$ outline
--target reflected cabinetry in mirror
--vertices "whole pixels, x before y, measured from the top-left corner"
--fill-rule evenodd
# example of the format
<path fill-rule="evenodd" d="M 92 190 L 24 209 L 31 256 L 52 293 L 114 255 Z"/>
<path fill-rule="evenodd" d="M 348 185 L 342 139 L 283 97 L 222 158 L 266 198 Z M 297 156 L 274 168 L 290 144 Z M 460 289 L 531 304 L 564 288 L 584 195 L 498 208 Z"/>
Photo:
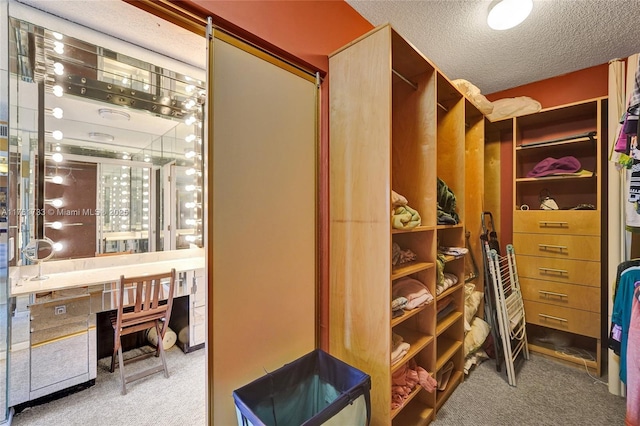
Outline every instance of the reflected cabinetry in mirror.
<path fill-rule="evenodd" d="M 100 253 L 128 251 L 139 253 L 202 246 L 202 124 L 205 93 L 203 77 L 186 75 L 146 62 L 16 19 L 10 19 L 10 85 L 9 226 L 15 255 L 9 264 L 20 265 L 27 261 L 19 252 L 32 240 L 48 236 L 55 244 L 54 259 L 69 259 L 93 256 Z"/>

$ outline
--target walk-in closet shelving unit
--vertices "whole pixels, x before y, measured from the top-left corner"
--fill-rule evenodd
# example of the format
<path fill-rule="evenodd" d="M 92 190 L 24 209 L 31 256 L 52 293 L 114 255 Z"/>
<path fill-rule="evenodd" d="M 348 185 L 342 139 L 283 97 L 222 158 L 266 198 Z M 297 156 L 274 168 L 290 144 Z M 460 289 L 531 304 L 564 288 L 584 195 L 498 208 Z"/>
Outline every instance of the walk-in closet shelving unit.
<path fill-rule="evenodd" d="M 603 174 L 607 143 L 607 98 L 597 98 L 546 109 L 536 113 L 511 119 L 514 150 L 514 190 L 513 243 L 516 253 L 527 322 L 527 332 L 531 350 L 565 361 L 588 367 L 599 375 L 601 371 L 602 340 L 605 330 L 606 316 L 605 293 L 601 283 L 606 283 L 606 238 L 602 238 L 601 231 L 606 215 L 606 206 L 602 202 Z M 586 172 L 571 174 L 528 177 L 527 173 L 547 157 L 559 159 L 567 156 L 575 157 Z M 540 208 L 540 195 L 551 194 L 560 210 L 544 210 Z M 580 205 L 592 205 L 590 210 L 569 210 Z"/>
<path fill-rule="evenodd" d="M 464 213 L 465 101 L 448 80 L 419 52 L 389 25 L 382 25 L 330 55 L 330 267 L 329 350 L 335 356 L 372 375 L 372 425 L 410 425 L 427 424 L 433 420 L 437 409 L 462 380 L 463 303 L 464 259 L 447 261 L 446 270 L 459 276 L 460 283 L 429 304 L 391 319 L 392 283 L 405 275 L 420 280 L 436 297 L 436 260 L 438 239 L 444 244 L 464 246 L 464 225 L 438 226 L 436 217 L 438 172 L 457 193 L 459 214 Z M 399 409 L 391 409 L 391 375 L 411 359 L 433 376 L 451 360 L 455 366 L 447 387 L 443 392 L 428 392 L 418 387 Z M 422 225 L 409 230 L 396 230 L 391 227 L 391 189 L 406 197 L 409 206 L 421 213 Z M 408 354 L 398 363 L 391 365 L 392 332 L 400 335 L 412 346 Z M 418 257 L 412 264 L 392 268 L 392 242 L 415 253 Z M 456 309 L 440 321 L 436 321 L 437 301 L 448 294 L 454 295 Z"/>

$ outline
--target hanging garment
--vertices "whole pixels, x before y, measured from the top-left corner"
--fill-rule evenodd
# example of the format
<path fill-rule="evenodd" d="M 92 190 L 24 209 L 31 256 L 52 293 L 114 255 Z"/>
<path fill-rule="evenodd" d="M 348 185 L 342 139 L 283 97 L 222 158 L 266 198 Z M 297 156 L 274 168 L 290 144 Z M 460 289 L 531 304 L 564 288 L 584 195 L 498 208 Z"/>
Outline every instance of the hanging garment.
<path fill-rule="evenodd" d="M 636 289 L 633 299 L 632 310 L 629 329 L 627 349 L 627 372 L 626 395 L 626 413 L 625 422 L 626 426 L 640 426 L 640 299 L 640 287 Z"/>
<path fill-rule="evenodd" d="M 611 323 L 612 332 L 616 325 L 620 327 L 620 379 L 623 383 L 627 384 L 627 354 L 629 327 L 630 327 L 632 307 L 632 301 L 636 283 L 640 283 L 640 261 L 635 260 L 621 263 L 618 267 L 618 276 L 616 280 L 616 284 Z M 612 342 L 609 343 L 611 348 Z"/>

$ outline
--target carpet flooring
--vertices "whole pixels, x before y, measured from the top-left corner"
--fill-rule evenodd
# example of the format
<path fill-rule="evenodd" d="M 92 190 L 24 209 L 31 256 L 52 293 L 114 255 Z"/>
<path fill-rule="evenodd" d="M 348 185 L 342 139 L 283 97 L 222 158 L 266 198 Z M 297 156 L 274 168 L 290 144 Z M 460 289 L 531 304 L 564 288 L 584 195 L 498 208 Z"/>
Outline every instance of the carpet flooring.
<path fill-rule="evenodd" d="M 110 357 L 99 360 L 95 385 L 89 388 L 48 403 L 28 408 L 13 417 L 12 426 L 107 426 L 133 425 L 138 426 L 206 426 L 206 351 L 202 349 L 186 354 L 175 346 L 166 352 L 170 377 L 166 379 L 161 372 L 134 382 L 127 385 L 127 395 L 120 395 L 120 375 L 117 367 L 114 373 L 109 373 Z M 158 358 L 153 357 L 124 366 L 127 374 L 161 362 Z"/>
<path fill-rule="evenodd" d="M 521 426 L 525 425 L 540 426 L 609 426 L 624 425 L 626 402 L 624 398 L 609 393 L 607 384 L 600 383 L 608 381 L 606 377 L 590 377 L 585 369 L 565 365 L 532 353 L 530 359 L 523 362 L 517 375 L 517 387 L 508 386 L 504 366 L 501 372 L 496 372 L 495 361 L 488 360 L 475 367 L 454 392 L 437 414 L 434 426 Z"/>
<path fill-rule="evenodd" d="M 432 424 L 436 426 L 601 426 L 624 425 L 625 399 L 609 393 L 605 377 L 595 378 L 588 375 L 586 370 L 564 365 L 532 353 L 530 360 L 523 363 L 517 375 L 517 387 L 508 386 L 504 369 L 497 373 L 494 360 L 488 360 L 475 367 L 445 403 Z M 184 354 L 176 346 L 167 352 L 170 378 L 166 379 L 160 374 L 129 384 L 127 396 L 120 395 L 119 371 L 108 373 L 109 358 L 99 360 L 96 384 L 90 388 L 49 403 L 29 408 L 14 416 L 12 426 L 90 425 L 183 426 L 206 426 L 205 392 L 206 380 L 205 368 L 206 356 L 204 349 Z M 143 362 L 154 362 L 158 359 L 152 358 Z"/>

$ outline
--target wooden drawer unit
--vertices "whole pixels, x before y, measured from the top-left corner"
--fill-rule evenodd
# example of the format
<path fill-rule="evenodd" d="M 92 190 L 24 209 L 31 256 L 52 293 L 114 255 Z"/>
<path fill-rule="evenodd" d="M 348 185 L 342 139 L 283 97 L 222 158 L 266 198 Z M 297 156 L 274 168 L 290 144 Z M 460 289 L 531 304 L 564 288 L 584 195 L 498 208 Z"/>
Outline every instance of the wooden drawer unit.
<path fill-rule="evenodd" d="M 592 312 L 586 311 L 525 300 L 524 300 L 526 320 L 529 323 L 551 328 L 596 338 L 600 338 L 600 314 Z"/>
<path fill-rule="evenodd" d="M 600 236 L 600 212 L 588 210 L 572 211 L 566 210 L 562 211 L 530 210 L 526 211 L 516 210 L 513 216 L 513 229 L 514 233 L 534 233 L 557 234 L 584 235 L 589 235 Z M 515 245 L 517 254 L 518 247 Z"/>
<path fill-rule="evenodd" d="M 517 265 L 519 277 L 585 285 L 599 288 L 601 284 L 600 266 L 600 262 L 586 261 L 566 259 L 559 259 L 520 255 L 517 255 Z"/>
<path fill-rule="evenodd" d="M 600 247 L 600 238 L 596 236 L 572 235 L 538 234 L 532 233 L 514 233 L 513 238 L 513 244 L 517 249 L 518 254 L 544 257 L 581 260 L 600 261 L 601 252 Z"/>
<path fill-rule="evenodd" d="M 600 288 L 570 284 L 559 283 L 550 281 L 537 280 L 525 278 L 521 278 L 520 283 L 523 296 L 523 299 L 535 302 L 564 307 L 568 307 L 598 313 L 600 312 Z"/>

